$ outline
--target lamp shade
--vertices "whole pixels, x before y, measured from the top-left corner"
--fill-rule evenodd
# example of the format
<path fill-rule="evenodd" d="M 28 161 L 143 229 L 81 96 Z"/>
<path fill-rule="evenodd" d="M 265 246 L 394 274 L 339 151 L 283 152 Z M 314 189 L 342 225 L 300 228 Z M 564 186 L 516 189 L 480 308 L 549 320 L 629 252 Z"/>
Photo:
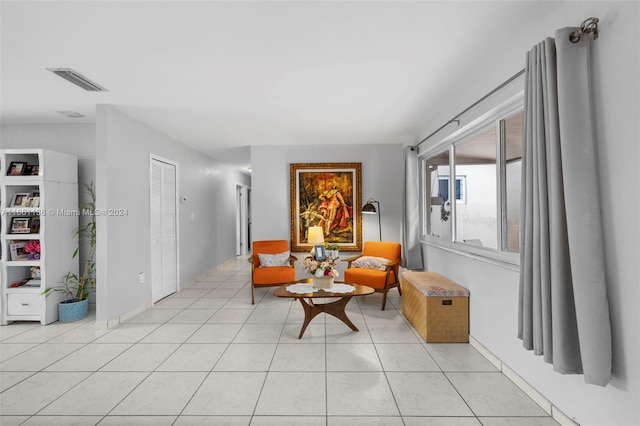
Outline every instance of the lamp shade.
<path fill-rule="evenodd" d="M 308 228 L 307 241 L 309 244 L 314 245 L 323 244 L 324 242 L 323 230 L 322 227 L 318 226 L 313 226 Z"/>
<path fill-rule="evenodd" d="M 376 200 L 372 198 L 369 198 L 364 206 L 362 207 L 361 212 L 364 214 L 377 214 L 379 223 L 379 235 L 380 241 L 382 241 L 381 226 L 381 210 L 380 203 Z M 374 203 L 378 205 L 377 209 Z"/>
<path fill-rule="evenodd" d="M 369 199 L 366 204 L 362 207 L 362 213 L 367 214 L 376 214 L 377 210 L 374 204 L 372 203 L 376 202 L 375 200 L 371 199 Z"/>

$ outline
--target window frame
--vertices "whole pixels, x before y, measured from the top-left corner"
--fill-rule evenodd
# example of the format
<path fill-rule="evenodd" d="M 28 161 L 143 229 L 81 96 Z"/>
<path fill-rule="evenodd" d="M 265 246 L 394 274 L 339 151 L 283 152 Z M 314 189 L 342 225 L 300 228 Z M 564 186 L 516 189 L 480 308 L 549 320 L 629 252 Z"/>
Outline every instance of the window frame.
<path fill-rule="evenodd" d="M 520 258 L 520 253 L 503 251 L 505 236 L 503 230 L 507 219 L 505 198 L 506 192 L 505 188 L 506 164 L 503 160 L 505 155 L 504 150 L 504 120 L 517 113 L 524 110 L 524 92 L 520 92 L 511 98 L 480 115 L 466 125 L 454 131 L 427 148 L 419 154 L 421 174 L 420 178 L 422 243 L 462 255 L 480 259 L 484 261 L 519 270 Z M 497 126 L 499 138 L 496 142 L 496 159 L 497 173 L 496 178 L 497 202 L 496 211 L 498 215 L 497 221 L 499 250 L 483 246 L 457 241 L 456 224 L 456 205 L 459 201 L 451 204 L 450 224 L 451 228 L 451 239 L 444 241 L 441 237 L 429 234 L 428 223 L 428 218 L 430 207 L 430 189 L 426 187 L 428 171 L 426 167 L 428 159 L 444 151 L 449 150 L 450 176 L 456 173 L 455 162 L 455 143 L 492 124 Z M 449 179 L 449 194 L 455 194 L 455 185 L 452 184 L 453 180 Z"/>
<path fill-rule="evenodd" d="M 459 203 L 466 204 L 466 175 L 456 175 L 455 178 L 456 184 L 459 180 L 460 184 L 460 190 L 459 192 L 460 198 L 457 197 L 458 193 L 456 191 L 456 202 Z M 449 184 L 450 176 L 438 176 L 439 184 L 441 180 L 442 181 L 447 181 L 447 185 L 449 189 L 449 197 L 451 194 L 451 185 Z"/>

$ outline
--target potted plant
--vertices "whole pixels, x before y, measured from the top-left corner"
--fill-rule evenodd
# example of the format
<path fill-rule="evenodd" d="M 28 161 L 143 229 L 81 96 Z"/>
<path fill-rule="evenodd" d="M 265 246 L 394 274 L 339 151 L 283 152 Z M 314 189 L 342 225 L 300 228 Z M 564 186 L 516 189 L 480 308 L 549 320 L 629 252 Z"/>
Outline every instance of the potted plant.
<path fill-rule="evenodd" d="M 336 243 L 325 242 L 324 245 L 328 256 L 336 260 L 339 256 L 339 245 Z"/>
<path fill-rule="evenodd" d="M 67 297 L 59 303 L 59 322 L 77 321 L 87 316 L 88 310 L 88 300 L 90 293 L 94 291 L 96 282 L 95 273 L 95 258 L 96 238 L 95 191 L 92 182 L 84 185 L 85 190 L 89 197 L 88 201 L 79 203 L 81 215 L 90 217 L 88 222 L 74 230 L 74 234 L 78 236 L 78 246 L 72 254 L 73 259 L 78 256 L 81 240 L 87 243 L 88 249 L 81 272 L 78 274 L 68 271 L 60 285 L 44 290 L 43 294 L 48 295 L 52 291 L 61 292 Z"/>

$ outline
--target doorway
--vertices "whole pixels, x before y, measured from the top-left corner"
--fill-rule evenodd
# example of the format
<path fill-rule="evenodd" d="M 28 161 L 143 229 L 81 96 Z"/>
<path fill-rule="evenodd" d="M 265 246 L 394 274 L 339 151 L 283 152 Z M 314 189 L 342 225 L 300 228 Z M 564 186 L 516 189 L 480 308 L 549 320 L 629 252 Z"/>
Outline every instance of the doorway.
<path fill-rule="evenodd" d="M 237 185 L 236 190 L 236 255 L 240 256 L 248 254 L 251 239 L 250 218 L 250 188 L 243 185 Z"/>
<path fill-rule="evenodd" d="M 151 280 L 152 304 L 176 292 L 178 287 L 177 213 L 177 163 L 151 155 L 150 184 L 150 215 L 151 237 Z"/>

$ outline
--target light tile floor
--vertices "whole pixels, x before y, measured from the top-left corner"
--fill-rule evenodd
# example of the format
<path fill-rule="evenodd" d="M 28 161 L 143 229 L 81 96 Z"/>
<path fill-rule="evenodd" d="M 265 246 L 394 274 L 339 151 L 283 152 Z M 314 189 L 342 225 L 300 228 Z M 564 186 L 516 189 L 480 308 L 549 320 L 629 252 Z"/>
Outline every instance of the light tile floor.
<path fill-rule="evenodd" d="M 394 290 L 383 312 L 379 294 L 355 298 L 348 304 L 348 315 L 361 331 L 355 333 L 335 318 L 321 314 L 313 320 L 302 339 L 297 338 L 304 315 L 298 301 L 273 297 L 273 288 L 257 290 L 257 304 L 250 305 L 249 264 L 244 257 L 226 263 L 186 289 L 112 330 L 96 330 L 92 317 L 80 322 L 44 326 L 26 322 L 0 327 L 0 425 L 18 425 L 346 425 L 428 425 L 447 426 L 554 425 L 558 424 L 469 344 L 424 344 L 401 314 L 399 296 Z"/>

